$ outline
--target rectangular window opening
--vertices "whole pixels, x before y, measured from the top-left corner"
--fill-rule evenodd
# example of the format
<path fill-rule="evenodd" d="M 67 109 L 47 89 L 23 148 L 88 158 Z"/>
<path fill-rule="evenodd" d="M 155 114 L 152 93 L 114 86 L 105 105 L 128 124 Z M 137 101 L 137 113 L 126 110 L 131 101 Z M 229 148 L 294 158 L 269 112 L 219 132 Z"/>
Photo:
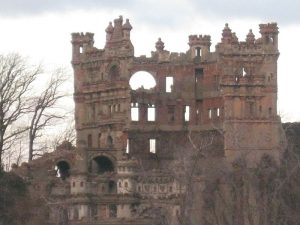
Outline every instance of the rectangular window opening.
<path fill-rule="evenodd" d="M 190 106 L 185 106 L 184 117 L 184 119 L 186 122 L 190 120 Z"/>
<path fill-rule="evenodd" d="M 209 109 L 208 111 L 208 115 L 209 119 L 212 119 L 212 109 Z"/>
<path fill-rule="evenodd" d="M 149 142 L 150 152 L 152 153 L 156 153 L 156 139 L 150 139 Z"/>
<path fill-rule="evenodd" d="M 220 118 L 220 108 L 217 108 L 216 113 L 218 118 L 219 116 Z"/>
<path fill-rule="evenodd" d="M 168 107 L 168 121 L 170 122 L 174 122 L 175 120 L 175 106 L 171 105 L 169 106 Z"/>
<path fill-rule="evenodd" d="M 195 56 L 197 57 L 201 57 L 201 48 L 200 47 L 196 47 L 195 52 Z"/>
<path fill-rule="evenodd" d="M 168 76 L 167 78 L 166 76 L 166 92 L 171 93 L 173 88 L 173 84 L 174 80 L 173 77 Z"/>
<path fill-rule="evenodd" d="M 131 121 L 139 121 L 139 110 L 138 103 L 132 103 L 131 106 Z"/>
<path fill-rule="evenodd" d="M 90 134 L 89 133 L 88 138 L 87 144 L 88 148 L 91 148 L 92 146 L 92 135 Z"/>
<path fill-rule="evenodd" d="M 203 74 L 203 68 L 196 68 L 195 71 L 195 75 L 200 76 L 204 75 Z"/>
<path fill-rule="evenodd" d="M 126 149 L 126 153 L 129 154 L 130 150 L 130 141 L 131 140 L 127 139 Z"/>
<path fill-rule="evenodd" d="M 102 147 L 101 146 L 101 133 L 98 133 L 98 148 Z"/>
<path fill-rule="evenodd" d="M 148 107 L 147 110 L 147 120 L 150 121 L 155 121 L 156 115 L 155 110 L 156 112 L 155 107 L 155 105 L 152 105 Z"/>

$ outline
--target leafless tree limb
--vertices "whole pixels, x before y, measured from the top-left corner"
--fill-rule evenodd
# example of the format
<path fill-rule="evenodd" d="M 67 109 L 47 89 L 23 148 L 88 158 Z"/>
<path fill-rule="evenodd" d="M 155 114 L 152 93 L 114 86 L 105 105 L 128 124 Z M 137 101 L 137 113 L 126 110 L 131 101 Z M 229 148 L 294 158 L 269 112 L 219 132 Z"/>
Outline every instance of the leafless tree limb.
<path fill-rule="evenodd" d="M 35 139 L 41 135 L 39 132 L 49 125 L 55 120 L 62 119 L 65 117 L 59 114 L 53 110 L 57 103 L 60 99 L 66 96 L 66 94 L 60 92 L 59 88 L 63 85 L 66 80 L 66 76 L 63 70 L 61 69 L 55 71 L 51 78 L 51 79 L 46 87 L 39 97 L 34 98 L 32 102 L 32 113 L 31 122 L 29 126 L 29 155 L 28 160 L 31 161 L 35 155 L 40 155 L 38 154 L 34 154 L 35 149 L 34 148 L 34 143 Z"/>
<path fill-rule="evenodd" d="M 14 125 L 18 119 L 28 112 L 30 107 L 28 104 L 28 94 L 30 90 L 32 84 L 36 79 L 37 77 L 42 71 L 40 66 L 34 66 L 32 67 L 27 64 L 26 60 L 17 54 L 11 54 L 9 55 L 0 55 L 0 164 L 2 164 L 2 157 L 5 150 L 7 150 L 6 144 L 9 143 L 19 135 L 26 131 L 29 128 L 23 127 L 18 127 L 14 129 L 12 125 Z"/>

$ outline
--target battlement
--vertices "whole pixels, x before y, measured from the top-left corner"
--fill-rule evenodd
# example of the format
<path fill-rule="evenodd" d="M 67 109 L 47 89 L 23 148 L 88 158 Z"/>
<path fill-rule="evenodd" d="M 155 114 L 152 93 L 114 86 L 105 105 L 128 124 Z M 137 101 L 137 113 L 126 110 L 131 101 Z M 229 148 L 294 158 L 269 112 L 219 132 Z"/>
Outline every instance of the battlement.
<path fill-rule="evenodd" d="M 82 33 L 74 33 L 70 34 L 72 35 L 72 41 L 71 41 L 73 44 L 78 43 L 85 43 L 94 42 L 94 33 L 86 32 L 87 33 L 80 32 Z"/>
<path fill-rule="evenodd" d="M 191 46 L 196 45 L 206 45 L 210 46 L 211 44 L 211 36 L 209 35 L 190 35 L 189 38 L 189 43 L 187 43 Z"/>
<path fill-rule="evenodd" d="M 277 23 L 273 23 L 275 22 L 272 23 L 262 24 L 259 25 L 260 29 L 260 33 L 263 34 L 268 34 L 266 33 L 273 34 L 277 34 L 279 33 Z"/>
<path fill-rule="evenodd" d="M 229 52 L 237 54 L 249 54 L 251 50 L 255 54 L 260 54 L 267 53 L 278 54 L 278 30 L 277 23 L 260 24 L 259 26 L 261 35 L 262 36 L 256 39 L 251 28 L 246 36 L 245 41 L 239 41 L 236 35 L 229 27 L 228 23 L 226 23 L 224 28 L 222 32 L 222 37 L 221 42 L 216 45 L 217 52 Z"/>

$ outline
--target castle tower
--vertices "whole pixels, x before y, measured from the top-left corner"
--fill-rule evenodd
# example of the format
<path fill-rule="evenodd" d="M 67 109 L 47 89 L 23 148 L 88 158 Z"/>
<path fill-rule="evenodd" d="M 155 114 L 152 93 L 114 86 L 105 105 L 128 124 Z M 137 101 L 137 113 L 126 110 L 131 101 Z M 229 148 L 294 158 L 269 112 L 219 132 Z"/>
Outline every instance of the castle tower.
<path fill-rule="evenodd" d="M 133 47 L 130 40 L 130 31 L 132 28 L 128 19 L 124 25 L 121 17 L 113 21 L 114 25 L 110 23 L 106 30 L 106 43 L 105 48 L 100 50 L 93 47 L 93 34 L 89 33 L 83 34 L 73 33 L 72 38 L 73 52 L 72 63 L 74 71 L 74 76 L 75 90 L 74 94 L 75 106 L 75 116 L 78 152 L 81 158 L 72 170 L 72 174 L 70 178 L 71 186 L 71 194 L 75 195 L 78 194 L 86 195 L 100 193 L 100 195 L 111 194 L 117 194 L 118 170 L 118 161 L 122 159 L 126 150 L 127 140 L 127 135 L 124 131 L 124 127 L 128 118 L 128 109 L 130 104 L 129 87 L 129 70 L 133 55 Z M 78 208 L 82 209 L 82 218 L 89 218 L 92 210 L 94 210 L 95 217 L 102 213 L 98 212 L 100 205 L 96 205 L 94 209 L 91 209 L 91 202 L 87 200 L 75 199 L 75 204 L 70 210 L 75 216 Z M 106 203 L 103 207 L 103 213 L 109 217 L 117 217 L 117 206 L 113 196 L 107 198 Z"/>
<path fill-rule="evenodd" d="M 188 45 L 189 43 L 191 56 L 193 58 L 197 57 L 199 58 L 206 59 L 208 54 L 209 54 L 210 50 L 211 41 L 211 37 L 208 35 L 203 35 L 205 36 L 199 35 L 200 36 L 194 35 L 190 35 Z"/>
<path fill-rule="evenodd" d="M 227 23 L 223 31 L 222 43 L 217 46 L 220 56 L 220 60 L 222 67 L 223 75 L 221 83 L 221 87 L 224 103 L 225 111 L 224 120 L 225 140 L 224 146 L 225 156 L 231 161 L 238 157 L 244 157 L 250 159 L 249 162 L 256 163 L 263 154 L 270 154 L 278 160 L 280 145 L 279 141 L 281 124 L 280 119 L 277 115 L 277 61 L 279 54 L 277 46 L 277 39 L 278 29 L 276 24 L 260 24 L 261 38 L 256 40 L 250 29 L 245 42 L 239 42 L 239 48 L 234 48 L 235 43 L 232 43 L 232 35 Z"/>

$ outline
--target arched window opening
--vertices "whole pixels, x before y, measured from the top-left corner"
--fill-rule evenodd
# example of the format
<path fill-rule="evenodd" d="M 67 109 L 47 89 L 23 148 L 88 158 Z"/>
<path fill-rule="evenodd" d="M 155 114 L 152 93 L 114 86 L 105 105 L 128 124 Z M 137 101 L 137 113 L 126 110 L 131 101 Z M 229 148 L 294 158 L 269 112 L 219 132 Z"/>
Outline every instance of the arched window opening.
<path fill-rule="evenodd" d="M 107 138 L 107 146 L 109 147 L 113 146 L 113 138 L 109 135 Z"/>
<path fill-rule="evenodd" d="M 112 161 L 108 158 L 104 156 L 97 156 L 99 157 L 95 157 L 91 162 L 90 168 L 90 172 L 101 174 L 107 173 L 108 172 L 112 172 L 114 171 L 114 167 Z"/>
<path fill-rule="evenodd" d="M 108 187 L 108 192 L 111 193 L 117 193 L 117 189 L 116 184 L 115 182 L 111 180 L 110 182 L 109 180 Z"/>
<path fill-rule="evenodd" d="M 118 80 L 120 77 L 120 73 L 119 69 L 117 65 L 113 65 L 110 69 L 109 74 L 109 78 L 110 76 L 111 81 Z"/>
<path fill-rule="evenodd" d="M 242 71 L 242 75 L 243 77 L 247 75 L 245 68 L 243 66 Z"/>
<path fill-rule="evenodd" d="M 70 176 L 70 168 L 69 164 L 65 161 L 61 161 L 57 163 L 55 168 L 56 170 L 56 176 L 62 178 L 60 179 L 64 180 L 68 177 Z"/>
<path fill-rule="evenodd" d="M 135 90 L 141 88 L 146 89 L 150 89 L 155 87 L 156 86 L 156 82 L 154 77 L 148 72 L 144 71 L 139 71 L 135 73 L 131 76 L 131 77 L 129 81 L 130 86 L 132 90 Z"/>

